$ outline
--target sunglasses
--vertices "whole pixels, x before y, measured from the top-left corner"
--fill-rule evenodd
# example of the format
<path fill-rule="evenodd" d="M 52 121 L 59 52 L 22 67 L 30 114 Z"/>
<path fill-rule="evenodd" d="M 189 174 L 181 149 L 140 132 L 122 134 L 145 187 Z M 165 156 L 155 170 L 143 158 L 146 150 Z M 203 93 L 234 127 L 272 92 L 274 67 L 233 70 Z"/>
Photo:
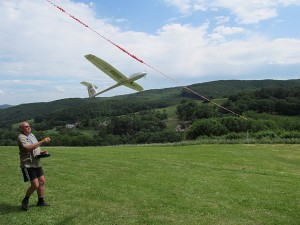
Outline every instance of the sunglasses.
<path fill-rule="evenodd" d="M 30 128 L 30 126 L 24 126 L 21 128 Z"/>

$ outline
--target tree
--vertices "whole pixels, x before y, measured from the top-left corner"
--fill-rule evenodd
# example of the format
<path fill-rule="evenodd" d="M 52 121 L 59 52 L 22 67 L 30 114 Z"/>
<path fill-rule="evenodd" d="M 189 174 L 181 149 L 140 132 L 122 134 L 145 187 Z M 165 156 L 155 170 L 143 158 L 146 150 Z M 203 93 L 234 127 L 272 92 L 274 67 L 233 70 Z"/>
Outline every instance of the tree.
<path fill-rule="evenodd" d="M 246 132 L 248 130 L 247 121 L 245 119 L 238 117 L 229 116 L 227 117 L 221 118 L 220 121 L 228 130 L 230 132 Z"/>
<path fill-rule="evenodd" d="M 194 122 L 191 127 L 189 131 L 188 129 L 187 136 L 187 138 L 190 139 L 195 139 L 200 136 L 218 136 L 223 135 L 228 133 L 228 129 L 222 124 L 221 125 L 220 121 L 214 118 L 210 118 L 208 119 L 200 119 Z"/>
<path fill-rule="evenodd" d="M 182 101 L 181 104 L 178 105 L 176 110 L 176 114 L 177 114 L 179 119 L 182 120 L 189 121 L 187 120 L 192 120 L 194 119 L 194 115 L 197 110 L 198 106 L 196 102 L 194 101 Z"/>

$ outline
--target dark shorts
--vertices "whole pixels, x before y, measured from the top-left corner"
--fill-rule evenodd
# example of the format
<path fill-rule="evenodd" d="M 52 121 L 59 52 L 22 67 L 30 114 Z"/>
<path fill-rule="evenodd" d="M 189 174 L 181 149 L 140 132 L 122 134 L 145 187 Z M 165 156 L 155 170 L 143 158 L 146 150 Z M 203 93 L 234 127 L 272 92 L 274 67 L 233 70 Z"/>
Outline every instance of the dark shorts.
<path fill-rule="evenodd" d="M 26 182 L 30 180 L 33 180 L 44 175 L 44 173 L 42 167 L 37 167 L 39 168 L 22 168 L 23 178 L 24 178 L 24 182 Z"/>

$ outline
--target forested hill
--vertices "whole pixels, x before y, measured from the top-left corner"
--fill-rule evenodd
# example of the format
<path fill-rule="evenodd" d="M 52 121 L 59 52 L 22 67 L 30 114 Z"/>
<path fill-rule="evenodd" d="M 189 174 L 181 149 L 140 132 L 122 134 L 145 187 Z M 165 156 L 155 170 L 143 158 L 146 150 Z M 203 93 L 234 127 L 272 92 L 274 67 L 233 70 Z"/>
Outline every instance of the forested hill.
<path fill-rule="evenodd" d="M 252 92 L 262 88 L 279 88 L 300 87 L 300 79 L 292 79 L 290 80 L 222 80 L 203 83 L 190 85 L 189 87 L 196 92 L 201 94 L 207 97 L 214 98 L 219 98 L 228 97 L 229 95 L 233 95 L 242 92 Z M 190 92 L 184 88 L 183 95 L 190 96 L 195 95 Z"/>
<path fill-rule="evenodd" d="M 179 104 L 183 98 L 196 98 L 195 94 L 181 87 L 175 87 L 173 88 L 160 89 L 152 90 L 148 90 L 131 94 L 112 97 L 99 97 L 92 99 L 85 98 L 83 99 L 77 98 L 65 99 L 49 102 L 23 104 L 0 110 L 0 122 L 1 126 L 9 126 L 14 123 L 38 117 L 53 117 L 59 120 L 63 117 L 64 121 L 69 116 L 71 121 L 72 119 L 79 118 L 88 114 L 98 114 L 111 116 L 112 112 L 117 115 L 121 112 L 125 111 L 129 113 L 149 109 L 166 107 Z M 208 82 L 190 85 L 189 88 L 202 95 L 211 98 L 221 98 L 242 92 L 251 92 L 263 88 L 300 87 L 300 79 L 294 80 L 224 80 Z"/>

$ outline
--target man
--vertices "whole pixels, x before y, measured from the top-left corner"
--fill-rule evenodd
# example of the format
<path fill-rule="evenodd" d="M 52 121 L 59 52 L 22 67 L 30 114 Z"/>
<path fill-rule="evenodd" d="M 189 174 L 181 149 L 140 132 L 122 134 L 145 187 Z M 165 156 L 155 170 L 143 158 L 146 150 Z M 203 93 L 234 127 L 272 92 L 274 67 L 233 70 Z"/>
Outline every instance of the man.
<path fill-rule="evenodd" d="M 50 138 L 47 137 L 40 141 L 37 140 L 35 136 L 31 133 L 31 129 L 30 125 L 26 122 L 22 122 L 20 125 L 20 129 L 21 133 L 18 137 L 18 142 L 20 158 L 20 166 L 23 174 L 24 182 L 30 181 L 31 185 L 27 190 L 25 197 L 22 201 L 22 210 L 28 210 L 28 205 L 29 199 L 32 194 L 36 190 L 38 195 L 38 199 L 37 206 L 50 206 L 44 201 L 45 187 L 45 179 L 43 170 L 41 166 L 40 159 L 41 156 L 49 156 L 50 154 L 46 151 L 41 151 L 40 147 L 42 144 L 50 142 Z"/>

